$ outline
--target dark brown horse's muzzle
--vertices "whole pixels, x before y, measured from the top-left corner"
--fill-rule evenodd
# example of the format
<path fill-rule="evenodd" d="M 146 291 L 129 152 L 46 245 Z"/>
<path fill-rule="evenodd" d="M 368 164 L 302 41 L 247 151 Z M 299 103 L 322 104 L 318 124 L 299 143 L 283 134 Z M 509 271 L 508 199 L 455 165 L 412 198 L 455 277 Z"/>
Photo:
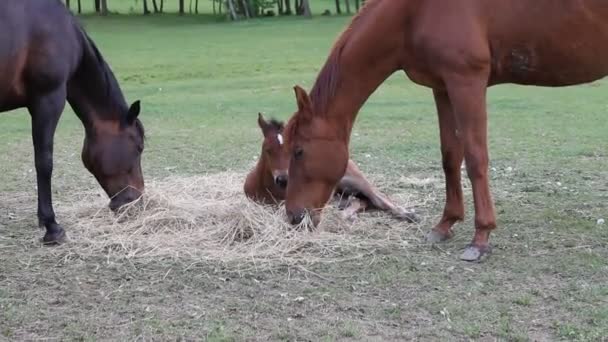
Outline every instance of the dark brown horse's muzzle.
<path fill-rule="evenodd" d="M 135 201 L 141 197 L 142 192 L 137 189 L 132 187 L 129 187 L 124 189 L 116 195 L 112 197 L 110 202 L 109 207 L 112 211 L 116 211 L 125 205 Z"/>

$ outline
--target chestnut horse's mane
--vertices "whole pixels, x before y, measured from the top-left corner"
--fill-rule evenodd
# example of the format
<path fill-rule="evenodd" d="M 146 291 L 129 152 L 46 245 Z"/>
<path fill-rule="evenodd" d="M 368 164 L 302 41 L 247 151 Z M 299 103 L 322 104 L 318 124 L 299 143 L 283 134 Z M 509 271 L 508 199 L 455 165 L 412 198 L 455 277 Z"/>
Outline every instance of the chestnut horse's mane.
<path fill-rule="evenodd" d="M 374 5 L 383 0 L 367 0 L 356 15 L 353 18 L 348 26 L 340 35 L 334 44 L 332 48 L 325 64 L 318 75 L 314 85 L 310 93 L 313 105 L 314 115 L 325 115 L 328 109 L 329 101 L 335 94 L 340 82 L 339 75 L 339 66 L 342 52 L 351 37 L 353 30 L 360 21 L 360 18 L 366 14 Z"/>

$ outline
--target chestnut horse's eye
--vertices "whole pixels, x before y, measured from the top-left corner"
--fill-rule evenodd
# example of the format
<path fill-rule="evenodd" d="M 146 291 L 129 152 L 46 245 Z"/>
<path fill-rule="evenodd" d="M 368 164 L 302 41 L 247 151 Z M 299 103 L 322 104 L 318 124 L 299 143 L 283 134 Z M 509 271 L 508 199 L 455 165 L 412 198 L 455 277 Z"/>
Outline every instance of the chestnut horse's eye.
<path fill-rule="evenodd" d="M 294 157 L 296 160 L 300 160 L 302 157 L 304 152 L 302 148 L 298 147 L 297 147 L 294 152 Z"/>

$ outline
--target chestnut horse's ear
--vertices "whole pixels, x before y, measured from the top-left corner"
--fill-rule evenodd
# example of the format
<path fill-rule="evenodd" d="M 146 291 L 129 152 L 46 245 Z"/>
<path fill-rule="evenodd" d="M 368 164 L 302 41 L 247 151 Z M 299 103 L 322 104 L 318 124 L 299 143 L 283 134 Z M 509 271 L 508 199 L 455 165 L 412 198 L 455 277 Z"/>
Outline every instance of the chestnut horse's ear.
<path fill-rule="evenodd" d="M 140 100 L 138 100 L 134 102 L 130 107 L 127 114 L 127 121 L 129 124 L 133 123 L 140 113 Z"/>
<path fill-rule="evenodd" d="M 297 85 L 295 86 L 294 87 L 295 95 L 297 100 L 298 110 L 301 113 L 305 113 L 312 114 L 312 108 L 311 101 L 306 91 L 301 87 Z"/>

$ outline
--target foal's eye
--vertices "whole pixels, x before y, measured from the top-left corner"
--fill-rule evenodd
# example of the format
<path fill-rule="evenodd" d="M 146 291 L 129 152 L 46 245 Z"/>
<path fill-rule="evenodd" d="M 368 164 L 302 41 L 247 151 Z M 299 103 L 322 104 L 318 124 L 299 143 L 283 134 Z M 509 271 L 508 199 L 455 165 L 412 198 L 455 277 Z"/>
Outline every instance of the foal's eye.
<path fill-rule="evenodd" d="M 302 157 L 304 152 L 302 148 L 299 147 L 295 149 L 294 153 L 294 157 L 296 160 L 300 160 Z"/>

